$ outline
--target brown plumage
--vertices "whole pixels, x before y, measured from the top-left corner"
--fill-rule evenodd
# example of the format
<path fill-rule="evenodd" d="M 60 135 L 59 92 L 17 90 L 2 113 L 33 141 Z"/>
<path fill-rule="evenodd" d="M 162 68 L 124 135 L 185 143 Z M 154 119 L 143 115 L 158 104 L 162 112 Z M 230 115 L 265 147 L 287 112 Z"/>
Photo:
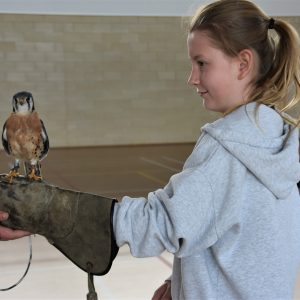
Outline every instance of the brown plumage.
<path fill-rule="evenodd" d="M 36 111 L 32 113 L 27 115 L 18 115 L 13 112 L 6 122 L 7 138 L 9 142 L 9 147 L 11 151 L 11 155 L 18 159 L 25 161 L 36 161 L 40 160 L 45 149 L 44 144 L 42 137 L 42 124 Z"/>

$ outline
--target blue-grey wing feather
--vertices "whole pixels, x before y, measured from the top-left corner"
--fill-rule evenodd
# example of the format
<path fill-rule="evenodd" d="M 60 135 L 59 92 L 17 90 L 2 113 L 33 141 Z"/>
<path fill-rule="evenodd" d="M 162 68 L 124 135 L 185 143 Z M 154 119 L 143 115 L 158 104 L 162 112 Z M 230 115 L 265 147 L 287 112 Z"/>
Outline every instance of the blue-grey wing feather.
<path fill-rule="evenodd" d="M 3 127 L 2 136 L 2 144 L 4 148 L 4 149 L 6 152 L 7 153 L 10 155 L 11 154 L 8 138 L 6 132 L 6 123 L 7 123 L 6 121 Z"/>
<path fill-rule="evenodd" d="M 49 140 L 48 135 L 43 122 L 44 121 L 40 120 L 41 121 L 42 129 L 42 133 L 41 135 L 43 143 L 43 150 L 39 158 L 40 160 L 46 156 L 49 150 Z"/>

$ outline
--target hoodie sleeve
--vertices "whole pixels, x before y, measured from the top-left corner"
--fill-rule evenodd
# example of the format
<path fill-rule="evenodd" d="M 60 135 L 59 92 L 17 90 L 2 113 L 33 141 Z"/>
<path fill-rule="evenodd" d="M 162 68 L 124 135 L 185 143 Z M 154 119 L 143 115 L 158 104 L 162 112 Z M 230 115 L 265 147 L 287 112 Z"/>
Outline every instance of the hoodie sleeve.
<path fill-rule="evenodd" d="M 198 252 L 202 249 L 211 246 L 217 239 L 216 233 L 212 193 L 210 184 L 202 173 L 200 168 L 184 169 L 182 172 L 171 177 L 170 181 L 164 189 L 160 189 L 149 194 L 147 198 L 136 198 L 124 197 L 121 203 L 118 203 L 115 207 L 113 223 L 115 235 L 118 247 L 128 243 L 133 256 L 140 257 L 157 256 L 165 250 L 174 254 L 179 257 L 189 256 Z"/>

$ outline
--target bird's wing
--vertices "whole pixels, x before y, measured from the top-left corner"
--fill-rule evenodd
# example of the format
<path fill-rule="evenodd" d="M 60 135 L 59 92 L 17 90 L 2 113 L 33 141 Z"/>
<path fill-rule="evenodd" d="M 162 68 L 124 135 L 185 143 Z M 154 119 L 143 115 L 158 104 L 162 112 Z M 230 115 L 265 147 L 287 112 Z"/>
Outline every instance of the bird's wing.
<path fill-rule="evenodd" d="M 2 144 L 4 148 L 4 149 L 8 154 L 12 154 L 11 153 L 10 149 L 7 135 L 6 124 L 7 123 L 6 121 L 3 127 L 2 136 Z"/>
<path fill-rule="evenodd" d="M 44 147 L 39 159 L 41 160 L 43 158 L 47 155 L 49 148 L 49 140 L 44 124 L 42 120 L 40 120 L 42 128 L 41 137 L 42 137 L 43 145 Z"/>

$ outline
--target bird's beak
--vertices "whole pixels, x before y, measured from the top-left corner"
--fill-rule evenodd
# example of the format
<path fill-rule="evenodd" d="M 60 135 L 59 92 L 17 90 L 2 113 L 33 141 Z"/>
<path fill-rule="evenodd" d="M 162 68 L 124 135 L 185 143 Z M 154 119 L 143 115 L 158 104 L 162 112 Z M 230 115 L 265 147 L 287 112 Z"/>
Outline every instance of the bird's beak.
<path fill-rule="evenodd" d="M 22 105 L 26 102 L 25 101 L 24 99 L 20 99 L 19 101 L 20 105 Z"/>

